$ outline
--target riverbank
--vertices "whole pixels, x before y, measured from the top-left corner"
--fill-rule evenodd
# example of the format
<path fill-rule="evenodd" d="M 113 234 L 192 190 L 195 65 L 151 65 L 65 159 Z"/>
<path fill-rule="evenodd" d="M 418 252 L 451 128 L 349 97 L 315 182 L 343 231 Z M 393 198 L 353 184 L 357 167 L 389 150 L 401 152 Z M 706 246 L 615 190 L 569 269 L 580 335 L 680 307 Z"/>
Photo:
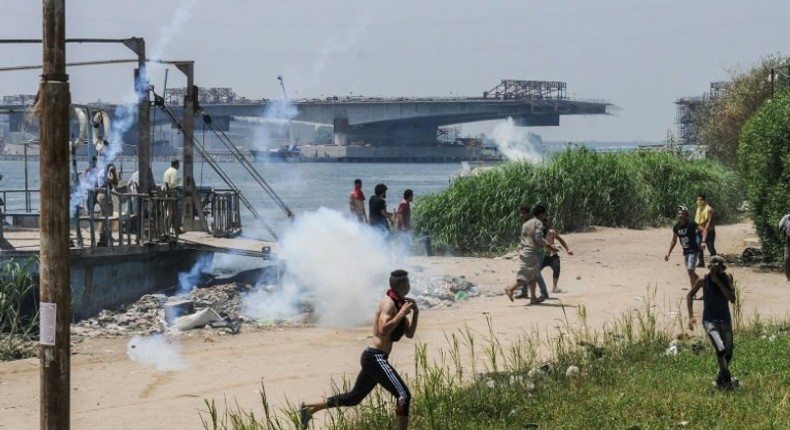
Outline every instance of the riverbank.
<path fill-rule="evenodd" d="M 162 372 L 127 358 L 128 338 L 73 338 L 71 415 L 73 428 L 156 429 L 201 428 L 198 411 L 204 409 L 203 399 L 213 399 L 222 405 L 225 399 L 259 415 L 261 411 L 259 391 L 262 380 L 274 410 L 303 399 L 312 400 L 330 392 L 332 379 L 353 378 L 358 370 L 358 356 L 368 343 L 369 326 L 347 329 L 316 328 L 309 326 L 291 327 L 272 326 L 246 330 L 235 336 L 203 331 L 190 332 L 175 339 L 186 366 L 183 370 Z M 515 278 L 518 262 L 509 258 L 415 257 L 406 259 L 406 269 L 421 276 L 463 276 L 480 290 L 480 297 L 422 312 L 416 342 L 405 339 L 397 344 L 391 361 L 403 374 L 413 376 L 415 342 L 426 344 L 429 354 L 448 347 L 445 336 L 465 327 L 479 339 L 483 349 L 490 319 L 495 334 L 505 350 L 527 332 L 555 338 L 567 323 L 580 324 L 576 307 L 584 304 L 587 326 L 598 330 L 630 309 L 642 309 L 650 296 L 660 324 L 677 328 L 679 308 L 685 316 L 685 296 L 689 283 L 677 248 L 667 263 L 663 259 L 672 236 L 670 228 L 638 230 L 600 228 L 591 232 L 564 235 L 575 256 L 562 255 L 561 288 L 566 291 L 541 305 L 529 305 L 521 299 L 512 304 L 500 291 Z M 0 429 L 38 429 L 39 403 L 38 358 L 0 364 Z M 779 272 L 766 272 L 731 265 L 729 269 L 741 285 L 744 315 L 750 318 L 758 312 L 762 319 L 787 317 L 790 285 Z M 746 240 L 756 236 L 750 223 L 717 227 L 717 249 L 723 254 L 741 254 Z"/>

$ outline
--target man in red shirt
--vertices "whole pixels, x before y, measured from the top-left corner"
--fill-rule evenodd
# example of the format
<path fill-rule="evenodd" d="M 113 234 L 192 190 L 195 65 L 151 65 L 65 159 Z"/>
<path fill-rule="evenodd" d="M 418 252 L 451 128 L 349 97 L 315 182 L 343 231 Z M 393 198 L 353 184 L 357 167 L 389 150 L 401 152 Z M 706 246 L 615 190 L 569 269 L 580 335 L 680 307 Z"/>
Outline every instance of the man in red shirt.
<path fill-rule="evenodd" d="M 396 213 L 396 227 L 398 234 L 401 247 L 401 251 L 405 253 L 411 247 L 410 216 L 410 204 L 413 199 L 413 192 L 410 188 L 404 191 L 403 199 L 399 204 Z"/>

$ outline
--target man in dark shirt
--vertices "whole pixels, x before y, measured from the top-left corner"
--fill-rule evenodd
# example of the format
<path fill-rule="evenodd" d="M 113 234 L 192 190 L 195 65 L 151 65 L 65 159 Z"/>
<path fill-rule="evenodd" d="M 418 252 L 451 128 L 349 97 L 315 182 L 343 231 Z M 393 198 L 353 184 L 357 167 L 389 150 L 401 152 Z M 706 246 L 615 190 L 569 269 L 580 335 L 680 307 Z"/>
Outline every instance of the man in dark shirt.
<path fill-rule="evenodd" d="M 379 183 L 374 187 L 374 195 L 369 200 L 369 219 L 370 225 L 384 233 L 385 237 L 389 237 L 390 231 L 390 220 L 393 214 L 386 211 L 386 193 L 387 189 L 386 185 Z"/>
<path fill-rule="evenodd" d="M 692 289 L 699 278 L 695 271 L 698 259 L 699 249 L 696 239 L 698 225 L 689 219 L 689 215 L 688 208 L 684 206 L 679 206 L 677 210 L 678 222 L 673 227 L 673 234 L 668 253 L 665 257 L 665 261 L 668 261 L 671 253 L 679 239 L 683 252 L 684 261 L 688 274 Z M 702 246 L 704 250 L 705 245 L 703 242 Z"/>
<path fill-rule="evenodd" d="M 709 265 L 709 273 L 697 281 L 687 295 L 687 304 L 689 317 L 688 324 L 689 329 L 693 330 L 696 323 L 693 311 L 693 299 L 698 289 L 703 288 L 703 327 L 708 335 L 716 351 L 719 370 L 717 375 L 716 384 L 717 388 L 728 389 L 737 387 L 738 381 L 730 375 L 729 366 L 733 353 L 733 337 L 731 317 L 729 303 L 734 303 L 736 299 L 732 274 L 726 273 L 725 260 L 719 255 L 711 257 Z"/>

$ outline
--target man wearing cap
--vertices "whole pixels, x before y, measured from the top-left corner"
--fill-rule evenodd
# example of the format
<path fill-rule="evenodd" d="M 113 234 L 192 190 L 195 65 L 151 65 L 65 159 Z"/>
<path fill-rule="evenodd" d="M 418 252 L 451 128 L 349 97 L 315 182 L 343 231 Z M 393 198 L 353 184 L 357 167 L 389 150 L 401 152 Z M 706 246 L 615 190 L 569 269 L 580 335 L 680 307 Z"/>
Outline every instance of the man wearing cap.
<path fill-rule="evenodd" d="M 679 239 L 683 252 L 684 261 L 688 274 L 692 289 L 699 278 L 695 272 L 695 268 L 697 264 L 699 251 L 700 249 L 697 243 L 696 238 L 698 228 L 697 224 L 689 219 L 689 212 L 687 207 L 683 206 L 679 206 L 677 210 L 678 221 L 673 227 L 673 234 L 668 252 L 664 259 L 668 261 L 673 249 Z M 700 245 L 704 248 L 705 244 Z"/>
<path fill-rule="evenodd" d="M 688 318 L 688 328 L 693 331 L 696 323 L 693 310 L 693 297 L 699 289 L 703 289 L 703 326 L 716 352 L 719 369 L 716 380 L 716 387 L 722 389 L 731 389 L 738 386 L 737 378 L 732 378 L 729 368 L 733 353 L 733 337 L 731 315 L 728 303 L 735 303 L 736 298 L 733 279 L 732 275 L 726 272 L 725 260 L 719 255 L 711 257 L 709 264 L 709 273 L 697 281 L 687 295 Z"/>

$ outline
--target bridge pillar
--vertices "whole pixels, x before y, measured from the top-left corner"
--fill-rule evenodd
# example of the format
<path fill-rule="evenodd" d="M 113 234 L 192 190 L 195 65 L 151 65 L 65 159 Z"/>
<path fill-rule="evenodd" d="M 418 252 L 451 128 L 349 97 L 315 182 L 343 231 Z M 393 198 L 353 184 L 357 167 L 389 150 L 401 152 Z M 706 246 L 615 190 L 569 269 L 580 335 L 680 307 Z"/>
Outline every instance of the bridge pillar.
<path fill-rule="evenodd" d="M 348 146 L 348 133 L 350 130 L 349 122 L 347 118 L 334 118 L 334 144 L 340 146 Z"/>

